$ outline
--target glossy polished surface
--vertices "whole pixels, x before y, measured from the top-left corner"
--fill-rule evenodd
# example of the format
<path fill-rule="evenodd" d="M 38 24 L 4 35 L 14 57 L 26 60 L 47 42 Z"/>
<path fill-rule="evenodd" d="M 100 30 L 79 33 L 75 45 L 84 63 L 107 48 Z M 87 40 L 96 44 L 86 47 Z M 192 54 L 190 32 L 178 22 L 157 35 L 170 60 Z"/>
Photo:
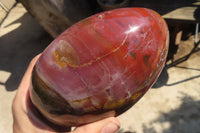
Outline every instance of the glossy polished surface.
<path fill-rule="evenodd" d="M 75 126 L 95 121 L 107 116 L 104 113 L 114 109 L 118 115 L 128 109 L 142 97 L 155 81 L 159 75 L 164 65 L 166 59 L 168 48 L 168 29 L 166 23 L 159 14 L 151 10 L 142 8 L 123 8 L 96 14 L 77 23 L 68 29 L 58 37 L 47 47 L 34 68 L 32 79 L 32 85 L 30 93 L 31 99 L 36 108 L 49 120 L 59 125 L 70 126 Z"/>

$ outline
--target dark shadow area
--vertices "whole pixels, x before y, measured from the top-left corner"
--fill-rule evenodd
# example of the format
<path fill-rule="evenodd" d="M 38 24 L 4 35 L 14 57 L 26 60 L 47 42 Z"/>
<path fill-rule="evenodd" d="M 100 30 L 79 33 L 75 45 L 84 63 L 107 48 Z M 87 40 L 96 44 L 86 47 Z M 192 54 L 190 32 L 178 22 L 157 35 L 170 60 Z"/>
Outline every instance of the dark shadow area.
<path fill-rule="evenodd" d="M 5 71 L 11 73 L 11 75 L 7 81 L 5 82 L 7 83 L 2 83 L 0 82 L 1 85 L 5 85 L 7 91 L 11 91 L 16 90 L 18 86 L 23 75 L 26 70 L 27 67 L 32 58 L 43 51 L 48 44 L 52 41 L 52 39 L 38 24 L 28 13 L 25 13 L 25 14 L 13 22 L 9 24 L 4 26 L 5 28 L 9 28 L 8 27 L 16 24 L 20 24 L 21 25 L 17 28 L 0 37 L 0 71 Z"/>
<path fill-rule="evenodd" d="M 167 72 L 167 67 L 164 67 L 159 77 L 152 87 L 152 88 L 156 89 L 154 88 L 159 88 L 163 86 L 164 85 L 166 85 L 169 78 L 169 76 Z"/>

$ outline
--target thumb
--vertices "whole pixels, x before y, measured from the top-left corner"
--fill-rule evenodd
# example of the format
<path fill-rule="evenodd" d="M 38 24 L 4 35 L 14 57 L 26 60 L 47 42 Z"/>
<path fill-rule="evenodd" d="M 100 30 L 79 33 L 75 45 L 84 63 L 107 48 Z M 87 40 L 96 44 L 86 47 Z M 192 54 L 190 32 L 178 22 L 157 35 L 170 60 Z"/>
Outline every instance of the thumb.
<path fill-rule="evenodd" d="M 81 126 L 76 128 L 72 133 L 114 133 L 119 130 L 120 126 L 120 122 L 114 117 L 110 117 L 105 119 L 104 119 L 96 122 Z"/>

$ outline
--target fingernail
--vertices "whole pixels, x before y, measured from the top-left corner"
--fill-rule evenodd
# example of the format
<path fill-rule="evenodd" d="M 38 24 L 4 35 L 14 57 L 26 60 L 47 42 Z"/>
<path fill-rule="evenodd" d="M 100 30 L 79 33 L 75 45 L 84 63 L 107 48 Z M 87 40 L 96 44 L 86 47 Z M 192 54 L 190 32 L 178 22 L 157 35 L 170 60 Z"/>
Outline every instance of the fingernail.
<path fill-rule="evenodd" d="M 118 128 L 120 128 L 118 124 L 111 122 L 113 123 L 110 123 L 107 125 L 102 129 L 102 133 L 114 133 L 120 129 Z"/>

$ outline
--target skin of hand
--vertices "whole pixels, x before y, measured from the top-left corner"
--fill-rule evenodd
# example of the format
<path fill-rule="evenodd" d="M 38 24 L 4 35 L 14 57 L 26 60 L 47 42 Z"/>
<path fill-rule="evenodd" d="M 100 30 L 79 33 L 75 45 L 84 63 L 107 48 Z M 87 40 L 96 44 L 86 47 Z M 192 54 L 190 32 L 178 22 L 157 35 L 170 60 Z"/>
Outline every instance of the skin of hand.
<path fill-rule="evenodd" d="M 34 117 L 29 117 L 30 113 L 30 109 L 27 105 L 27 96 L 31 79 L 31 76 L 32 70 L 34 66 L 40 55 L 38 55 L 31 61 L 27 70 L 25 73 L 19 86 L 15 97 L 13 101 L 12 107 L 13 119 L 13 133 L 56 133 L 56 131 L 54 130 L 39 118 L 36 117 L 38 116 L 34 116 L 35 119 L 30 119 Z M 112 111 L 107 113 L 106 112 L 107 117 L 99 121 L 92 123 L 80 126 L 81 127 L 76 127 L 73 131 L 69 132 L 63 132 L 66 133 L 115 133 L 120 127 L 120 122 L 114 117 L 116 112 Z"/>

